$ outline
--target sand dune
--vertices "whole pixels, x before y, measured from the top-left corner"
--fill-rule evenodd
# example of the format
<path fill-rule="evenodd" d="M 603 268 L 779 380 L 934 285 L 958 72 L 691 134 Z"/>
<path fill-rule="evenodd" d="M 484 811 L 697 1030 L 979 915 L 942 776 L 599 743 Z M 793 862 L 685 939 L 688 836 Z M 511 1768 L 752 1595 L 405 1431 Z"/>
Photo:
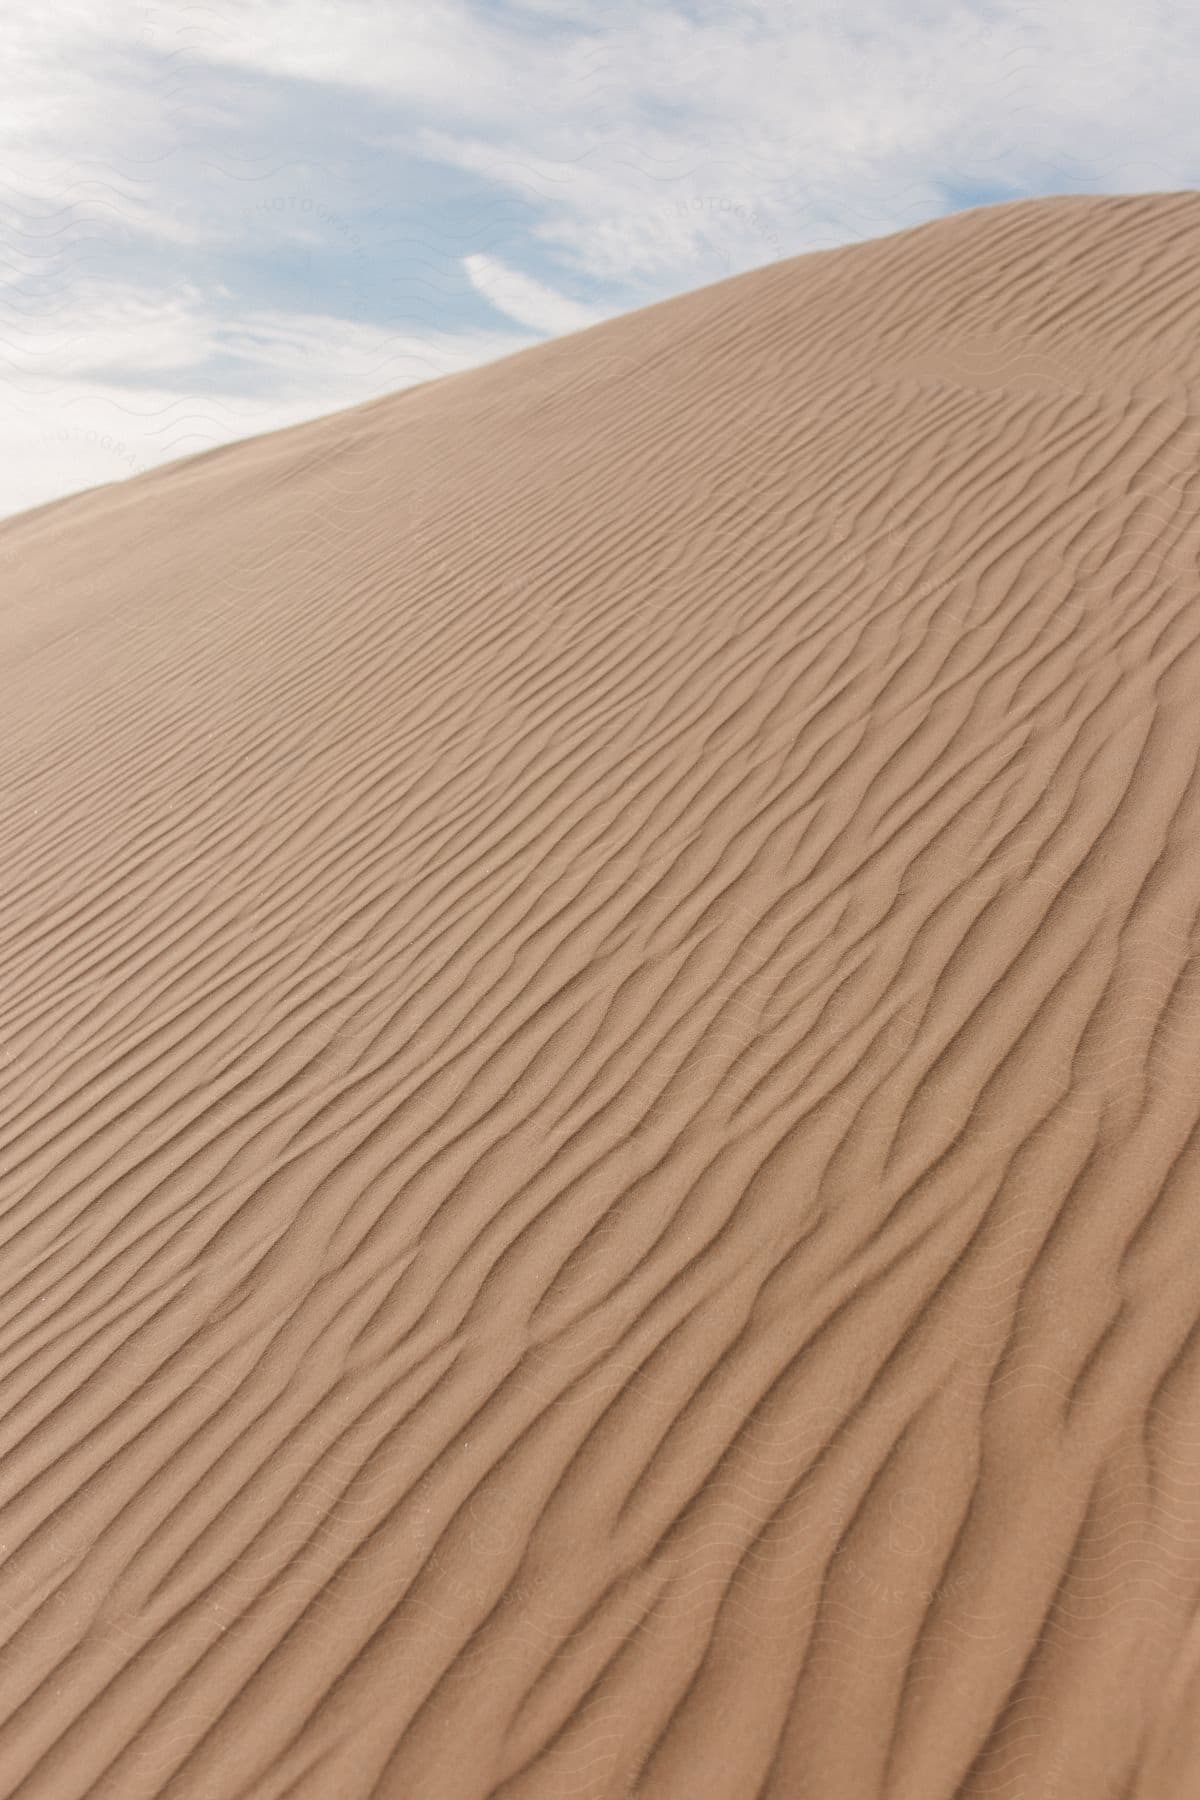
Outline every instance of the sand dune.
<path fill-rule="evenodd" d="M 4 1301 L 0 1311 L 0 1792 L 27 1800 L 366 1800 L 865 1800 L 1184 1800 L 1200 1788 L 1200 196 L 1006 205 L 766 269 L 473 372 L 48 507 L 0 527 L 0 1179 Z"/>

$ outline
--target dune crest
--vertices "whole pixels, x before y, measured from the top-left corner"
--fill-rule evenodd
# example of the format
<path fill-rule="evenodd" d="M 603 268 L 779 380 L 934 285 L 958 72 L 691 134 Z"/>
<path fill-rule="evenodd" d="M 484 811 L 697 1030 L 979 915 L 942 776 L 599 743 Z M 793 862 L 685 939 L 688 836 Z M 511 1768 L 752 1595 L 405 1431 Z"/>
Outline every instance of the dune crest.
<path fill-rule="evenodd" d="M 1200 196 L 1178 195 L 1006 205 L 771 267 L 467 374 L 44 508 L 0 527 L 0 1198 L 5 1302 L 0 1310 L 0 1792 L 27 1800 L 484 1800 L 984 1800 L 1182 1800 L 1200 1785 L 1200 703 Z"/>

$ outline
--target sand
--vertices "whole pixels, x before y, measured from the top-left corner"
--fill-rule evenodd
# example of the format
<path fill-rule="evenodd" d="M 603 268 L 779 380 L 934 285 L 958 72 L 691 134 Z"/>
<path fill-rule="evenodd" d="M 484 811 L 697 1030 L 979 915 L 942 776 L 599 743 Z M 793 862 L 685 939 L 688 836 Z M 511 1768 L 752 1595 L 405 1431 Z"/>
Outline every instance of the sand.
<path fill-rule="evenodd" d="M 1200 195 L 1009 204 L 767 268 L 470 373 L 46 507 L 0 527 L 0 1273 L 0 1792 L 27 1800 L 476 1800 L 978 1800 L 1186 1800 L 1200 1784 Z"/>

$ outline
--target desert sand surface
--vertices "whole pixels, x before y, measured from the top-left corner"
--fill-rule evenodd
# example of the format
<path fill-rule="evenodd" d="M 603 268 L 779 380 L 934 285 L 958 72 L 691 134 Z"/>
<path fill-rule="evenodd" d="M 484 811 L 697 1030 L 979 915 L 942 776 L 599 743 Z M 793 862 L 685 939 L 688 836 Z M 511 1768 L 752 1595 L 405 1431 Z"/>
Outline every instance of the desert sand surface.
<path fill-rule="evenodd" d="M 0 526 L 0 1277 L 0 1792 L 27 1800 L 622 1800 L 1190 1800 L 1200 1775 L 1200 195 L 1007 204 L 770 267 L 473 372 L 49 506 Z"/>

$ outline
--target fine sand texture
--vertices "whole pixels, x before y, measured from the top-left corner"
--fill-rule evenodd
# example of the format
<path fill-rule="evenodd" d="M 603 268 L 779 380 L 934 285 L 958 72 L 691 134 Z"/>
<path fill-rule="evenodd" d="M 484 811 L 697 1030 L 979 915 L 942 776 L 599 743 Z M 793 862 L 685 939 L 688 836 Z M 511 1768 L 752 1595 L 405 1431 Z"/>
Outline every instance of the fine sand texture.
<path fill-rule="evenodd" d="M 473 372 L 41 509 L 0 527 L 0 1792 L 27 1800 L 954 1800 L 1195 1800 L 1200 1759 L 1200 195 L 1009 204 L 770 267 Z"/>

